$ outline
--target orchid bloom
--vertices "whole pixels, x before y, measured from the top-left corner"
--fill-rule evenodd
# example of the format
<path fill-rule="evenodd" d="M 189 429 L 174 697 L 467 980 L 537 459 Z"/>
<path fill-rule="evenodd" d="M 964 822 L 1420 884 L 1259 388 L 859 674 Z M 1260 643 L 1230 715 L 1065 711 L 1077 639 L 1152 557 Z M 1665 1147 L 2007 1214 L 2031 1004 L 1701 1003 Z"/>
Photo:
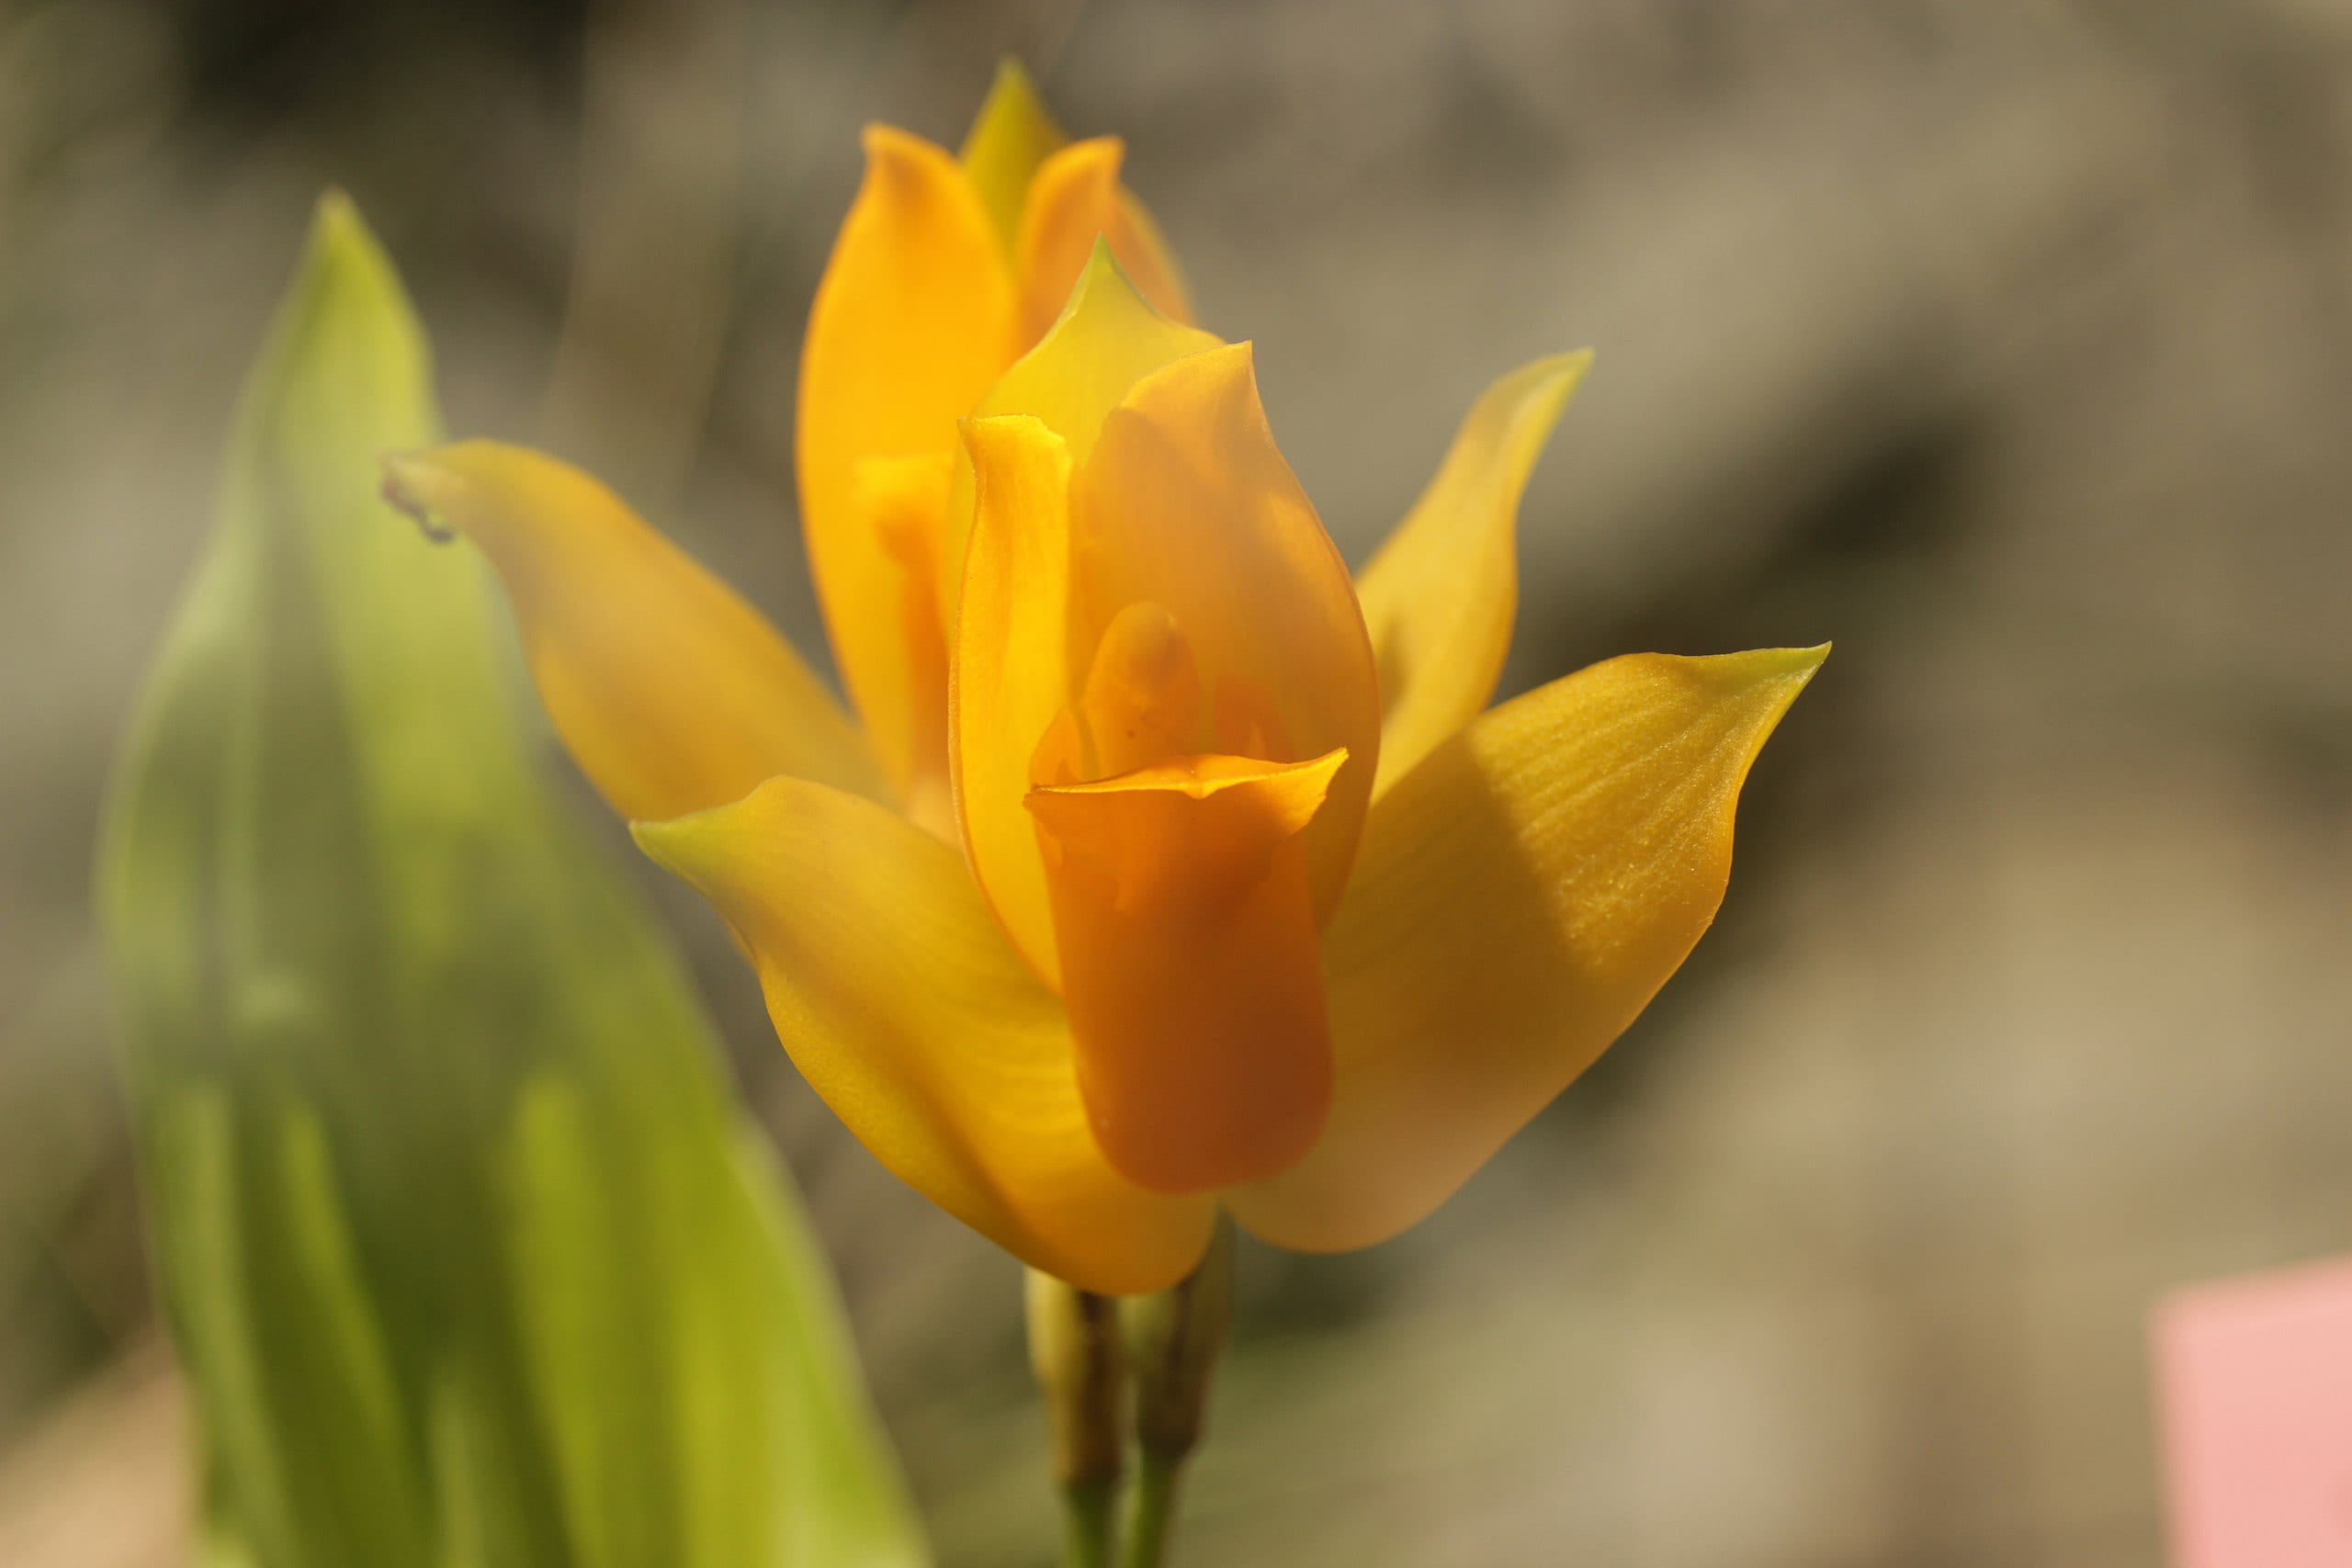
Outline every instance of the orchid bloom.
<path fill-rule="evenodd" d="M 776 1031 L 808 1080 L 892 1171 L 1028 1263 L 1091 1291 L 1131 1294 L 1170 1285 L 1200 1258 L 1221 1205 L 1262 1239 L 1305 1251 L 1357 1248 L 1426 1216 L 1605 1049 L 1679 965 L 1713 917 L 1727 879 L 1736 800 L 1752 759 L 1826 650 L 1613 659 L 1483 712 L 1503 666 L 1516 597 L 1514 528 L 1521 491 L 1587 356 L 1546 358 L 1501 378 L 1474 406 L 1428 491 L 1355 581 L 1268 432 L 1249 346 L 1193 328 L 1152 226 L 1117 185 L 1115 143 L 1061 141 L 1021 85 L 1001 85 L 960 161 L 894 130 L 868 133 L 868 173 L 819 291 L 803 367 L 799 453 L 808 543 L 855 724 L 763 618 L 586 476 L 538 454 L 476 441 L 390 461 L 390 493 L 477 542 L 505 581 L 543 699 L 570 750 L 648 851 L 718 907 L 756 964 Z M 1027 346 L 1068 271 L 1076 288 Z"/>

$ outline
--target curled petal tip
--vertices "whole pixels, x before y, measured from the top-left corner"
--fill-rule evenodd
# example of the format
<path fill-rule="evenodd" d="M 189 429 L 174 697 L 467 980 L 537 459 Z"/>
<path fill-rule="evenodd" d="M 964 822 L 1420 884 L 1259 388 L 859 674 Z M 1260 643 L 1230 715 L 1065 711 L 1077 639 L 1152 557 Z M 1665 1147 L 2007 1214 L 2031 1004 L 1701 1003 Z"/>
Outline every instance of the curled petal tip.
<path fill-rule="evenodd" d="M 446 488 L 450 477 L 425 453 L 410 450 L 381 453 L 378 458 L 382 473 L 379 492 L 389 504 L 410 519 L 429 541 L 438 544 L 453 542 L 458 536 L 457 530 L 446 521 L 436 502 L 435 492 Z"/>
<path fill-rule="evenodd" d="M 1512 424 L 1526 433 L 1525 438 L 1532 443 L 1527 453 L 1527 466 L 1531 470 L 1545 439 L 1593 365 L 1593 350 L 1585 348 L 1549 355 L 1534 361 L 1498 385 L 1508 388 L 1515 381 L 1519 389 Z"/>
<path fill-rule="evenodd" d="M 629 834 L 643 853 L 666 869 L 684 874 L 673 858 L 680 836 L 679 826 L 683 819 L 673 818 L 660 821 L 632 821 L 628 824 Z"/>
<path fill-rule="evenodd" d="M 723 843 L 726 825 L 739 811 L 759 800 L 769 786 L 763 785 L 742 800 L 667 818 L 631 820 L 628 825 L 631 838 L 650 860 L 707 895 L 712 893 L 710 874 L 715 868 L 708 852 Z"/>
<path fill-rule="evenodd" d="M 1552 405 L 1552 417 L 1556 419 L 1559 409 L 1591 368 L 1595 357 L 1593 349 L 1587 347 L 1544 357 L 1530 367 L 1538 374 L 1542 389 Z"/>
<path fill-rule="evenodd" d="M 906 181 L 915 177 L 910 172 L 916 164 L 931 161 L 952 163 L 944 150 L 919 136 L 885 122 L 870 122 L 861 130 L 861 143 L 869 165 L 869 176 Z"/>

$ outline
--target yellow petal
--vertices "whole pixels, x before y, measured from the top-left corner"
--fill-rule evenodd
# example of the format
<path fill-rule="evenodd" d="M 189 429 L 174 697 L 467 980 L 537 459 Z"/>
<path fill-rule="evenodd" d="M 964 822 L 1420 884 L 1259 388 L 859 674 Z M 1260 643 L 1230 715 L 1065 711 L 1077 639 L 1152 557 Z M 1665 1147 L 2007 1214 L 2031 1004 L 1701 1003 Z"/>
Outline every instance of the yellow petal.
<path fill-rule="evenodd" d="M 1026 1262 L 1088 1290 L 1125 1294 L 1166 1288 L 1199 1258 L 1213 1227 L 1213 1201 L 1144 1192 L 1108 1166 L 1087 1126 L 1063 1011 L 999 936 L 957 852 L 885 807 L 815 785 L 777 778 L 740 802 L 678 821 L 637 826 L 638 840 L 652 857 L 691 883 L 722 912 L 754 958 L 775 1031 L 804 1077 L 858 1137 L 894 1174 Z"/>
<path fill-rule="evenodd" d="M 1180 758 L 1104 781 L 1038 789 L 1028 797 L 1046 861 L 1080 1086 L 1100 1146 L 1114 1167 L 1142 1186 L 1163 1192 L 1202 1192 L 1276 1173 L 1312 1145 L 1329 1105 L 1331 1065 L 1315 921 L 1299 836 L 1315 817 L 1346 754 L 1337 752 L 1291 767 L 1217 755 Z"/>
<path fill-rule="evenodd" d="M 1758 750 L 1827 653 L 1826 648 L 1691 659 L 1634 655 L 1593 666 L 1491 711 L 1432 753 L 1374 808 L 1350 893 L 1324 942 L 1338 1079 L 1327 1132 L 1305 1160 L 1276 1179 L 1226 1194 L 1238 1218 L 1263 1238 L 1295 1249 L 1339 1250 L 1377 1243 L 1426 1216 L 1600 1054 L 1678 967 L 1714 916 L 1728 876 L 1736 795 Z"/>
<path fill-rule="evenodd" d="M 1066 444 L 1072 465 L 1081 463 L 1091 451 L 1104 419 L 1143 376 L 1175 360 L 1220 344 L 1213 334 L 1168 320 L 1137 293 L 1106 246 L 1097 245 L 1062 317 L 1039 344 L 1005 371 L 971 411 L 974 419 L 1024 414 L 1038 419 Z M 957 463 L 948 511 L 949 526 L 943 552 L 945 579 L 942 590 L 952 626 L 958 609 L 974 502 L 973 470 L 968 457 Z"/>
<path fill-rule="evenodd" d="M 1069 138 L 1044 104 L 1029 74 L 1017 61 L 1008 58 L 1001 62 L 988 96 L 958 153 L 1009 258 L 1014 249 L 1032 180 L 1044 161 L 1067 144 Z"/>
<path fill-rule="evenodd" d="M 665 818 L 736 798 L 768 778 L 783 773 L 863 794 L 879 794 L 882 783 L 853 726 L 787 643 L 754 609 L 641 520 L 594 478 L 527 448 L 474 441 L 387 459 L 387 492 L 402 506 L 466 535 L 487 554 L 508 589 L 534 679 L 560 737 L 606 801 L 626 818 Z"/>
<path fill-rule="evenodd" d="M 1038 746 L 1072 698 L 1068 663 L 1069 461 L 1065 441 L 1033 416 L 1001 416 L 967 421 L 964 437 L 976 477 L 976 520 L 967 564 L 950 705 L 956 792 L 964 840 L 971 867 L 1001 924 L 1028 962 L 1050 984 L 1058 984 L 1058 968 L 1046 890 L 1033 823 L 1023 806 Z"/>
<path fill-rule="evenodd" d="M 1091 649 L 1114 616 L 1138 601 L 1160 604 L 1188 637 L 1204 691 L 1266 709 L 1270 761 L 1295 761 L 1340 750 L 1349 757 L 1302 841 L 1319 917 L 1335 908 L 1360 831 L 1379 749 L 1379 698 L 1370 647 L 1345 567 L 1267 429 L 1247 344 L 1214 348 L 1167 366 L 1142 379 L 1107 420 L 1073 487 L 1074 649 Z M 1223 711 L 1211 720 L 1217 733 L 1232 732 Z"/>
<path fill-rule="evenodd" d="M 876 752 L 898 759 L 899 801 L 910 818 L 944 839 L 955 836 L 947 753 L 948 671 L 939 567 L 953 455 L 940 452 L 864 459 L 853 473 L 852 503 L 899 569 L 897 616 L 906 654 L 907 703 L 896 712 L 876 711 L 867 732 Z"/>
<path fill-rule="evenodd" d="M 1012 358 L 1014 298 L 1010 274 L 978 194 L 960 165 L 941 149 L 888 127 L 866 131 L 867 172 L 818 289 L 802 359 L 797 439 L 805 532 L 816 581 L 845 685 L 870 730 L 881 766 L 902 795 L 914 792 L 944 741 L 913 739 L 944 732 L 944 713 L 929 711 L 943 682 L 941 645 L 910 645 L 904 616 L 907 567 L 877 533 L 860 485 L 871 461 L 955 452 L 956 424 Z"/>
<path fill-rule="evenodd" d="M 1031 341 L 1042 336 L 1062 312 L 1098 241 L 1107 243 L 1136 288 L 1162 314 L 1183 323 L 1193 320 L 1183 281 L 1155 222 L 1119 181 L 1125 145 L 1115 137 L 1100 137 L 1072 144 L 1051 154 L 1036 171 L 1023 217 L 1016 251 L 1023 334 Z"/>
<path fill-rule="evenodd" d="M 1498 380 L 1473 406 L 1430 486 L 1358 578 L 1357 589 L 1376 656 L 1385 715 L 1376 795 L 1487 706 L 1509 650 L 1516 602 L 1515 523 L 1522 491 L 1552 428 L 1591 362 L 1588 352 L 1541 359 Z"/>

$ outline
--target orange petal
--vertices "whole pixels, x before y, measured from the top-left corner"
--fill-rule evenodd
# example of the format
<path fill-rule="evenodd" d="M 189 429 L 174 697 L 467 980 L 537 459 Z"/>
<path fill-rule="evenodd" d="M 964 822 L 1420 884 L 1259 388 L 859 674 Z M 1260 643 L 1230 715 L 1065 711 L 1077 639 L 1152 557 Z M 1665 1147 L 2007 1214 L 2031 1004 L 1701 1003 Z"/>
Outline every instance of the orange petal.
<path fill-rule="evenodd" d="M 1078 1089 L 1069 1029 L 1059 1006 L 1001 940 L 956 852 L 880 806 L 789 779 L 775 779 L 739 803 L 672 822 L 636 827 L 646 852 L 692 884 L 721 911 L 754 957 L 775 1030 L 803 1075 L 871 1151 L 902 1179 L 1031 1265 L 1097 1292 L 1135 1293 L 1166 1288 L 1201 1257 L 1215 1220 L 1212 1201 L 1145 1192 L 1108 1165 L 1091 1134 Z"/>
<path fill-rule="evenodd" d="M 1217 755 L 1182 758 L 1097 783 L 1040 788 L 1028 796 L 1045 853 L 1081 1091 L 1098 1143 L 1113 1165 L 1141 1187 L 1170 1193 L 1204 1191 L 1276 1173 L 1305 1154 L 1323 1124 L 1330 1092 L 1330 1055 L 1313 911 L 1300 840 L 1346 757 L 1340 751 L 1288 767 Z"/>
<path fill-rule="evenodd" d="M 1142 378 L 1107 420 L 1075 483 L 1072 525 L 1076 602 L 1071 647 L 1091 650 L 1114 615 L 1138 601 L 1160 604 L 1188 637 L 1204 692 L 1247 695 L 1255 730 L 1281 735 L 1288 746 L 1272 760 L 1287 762 L 1340 750 L 1348 757 L 1302 842 L 1319 919 L 1336 906 L 1361 828 L 1378 755 L 1381 708 L 1370 645 L 1345 567 L 1267 429 L 1247 344 L 1216 347 L 1169 365 Z M 1212 734 L 1236 733 L 1231 715 L 1212 716 Z"/>
<path fill-rule="evenodd" d="M 1014 296 L 1008 269 L 979 196 L 960 165 L 940 148 L 895 130 L 873 126 L 865 135 L 869 167 L 817 292 L 802 360 L 797 436 L 805 532 L 816 581 L 845 684 L 874 738 L 877 758 L 903 796 L 919 787 L 929 760 L 944 751 L 944 712 L 935 712 L 943 647 L 910 639 L 905 616 L 907 568 L 880 536 L 859 488 L 870 461 L 953 453 L 957 424 L 1013 357 Z"/>
<path fill-rule="evenodd" d="M 1021 296 L 1021 325 L 1025 342 L 1036 342 L 1062 313 L 1099 238 L 1106 242 L 1137 288 L 1164 315 L 1186 324 L 1193 320 L 1187 290 L 1156 223 L 1119 181 L 1125 145 L 1115 137 L 1099 137 L 1071 144 L 1046 158 L 1033 180 L 1015 252 Z"/>
<path fill-rule="evenodd" d="M 603 796 L 625 818 L 661 819 L 738 798 L 769 777 L 784 773 L 867 795 L 884 786 L 854 728 L 783 637 L 752 608 L 652 528 L 593 477 L 537 452 L 481 440 L 387 459 L 387 492 L 398 502 L 468 536 L 491 558 L 512 600 L 533 676 L 560 737 Z"/>
<path fill-rule="evenodd" d="M 1006 931 L 1039 976 L 1057 985 L 1058 970 L 1047 892 L 1032 820 L 1023 807 L 1038 746 L 1073 699 L 1068 658 L 1069 459 L 1065 442 L 1035 417 L 1009 416 L 969 420 L 964 433 L 975 476 L 975 521 L 967 562 L 950 706 L 958 815 L 972 870 Z"/>
<path fill-rule="evenodd" d="M 947 753 L 948 672 L 939 566 L 953 455 L 942 452 L 863 460 L 853 476 L 853 503 L 899 568 L 899 622 L 908 658 L 908 704 L 891 716 L 899 728 L 888 732 L 870 720 L 869 737 L 876 751 L 899 758 L 899 801 L 910 818 L 944 839 L 955 835 Z"/>
<path fill-rule="evenodd" d="M 1602 1053 L 1678 967 L 1713 918 L 1728 879 L 1736 799 L 1753 758 L 1828 650 L 1770 649 L 1700 660 L 1635 655 L 1598 664 L 1487 713 L 1428 757 L 1374 807 L 1355 875 L 1324 943 L 1336 1057 L 1336 1094 L 1327 1130 L 1308 1156 L 1281 1176 L 1223 1195 L 1242 1224 L 1278 1246 L 1335 1251 L 1380 1242 L 1427 1215 Z"/>

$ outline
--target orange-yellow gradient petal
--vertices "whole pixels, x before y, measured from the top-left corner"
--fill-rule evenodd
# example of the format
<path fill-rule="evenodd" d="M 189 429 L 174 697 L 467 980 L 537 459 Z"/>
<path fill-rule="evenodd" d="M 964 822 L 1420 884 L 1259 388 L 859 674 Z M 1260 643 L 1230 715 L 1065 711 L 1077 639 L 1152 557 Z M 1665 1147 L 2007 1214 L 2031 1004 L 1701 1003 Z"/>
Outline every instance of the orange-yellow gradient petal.
<path fill-rule="evenodd" d="M 1198 1260 L 1213 1227 L 1213 1201 L 1145 1192 L 1107 1165 L 1087 1125 L 1063 1012 L 999 935 L 957 852 L 881 806 L 818 786 L 778 778 L 738 803 L 673 822 L 637 825 L 639 844 L 713 902 L 753 955 L 776 1032 L 802 1074 L 854 1134 L 896 1175 L 1024 1261 L 1090 1291 L 1128 1294 L 1167 1287 Z"/>
<path fill-rule="evenodd" d="M 958 157 L 976 189 L 1009 258 L 1017 243 L 1023 214 L 1034 176 L 1046 159 L 1068 144 L 1069 138 L 1045 105 L 1028 73 L 1016 60 L 1001 61 L 988 96 L 959 152 Z"/>
<path fill-rule="evenodd" d="M 880 794 L 881 781 L 854 727 L 782 637 L 756 612 L 587 474 L 535 451 L 480 440 L 387 459 L 387 492 L 407 509 L 466 535 L 488 555 L 510 594 L 535 682 L 560 737 L 606 801 L 626 818 L 666 818 L 737 798 L 770 777 L 783 773 L 864 794 Z"/>
<path fill-rule="evenodd" d="M 1499 378 L 1475 404 L 1427 491 L 1358 578 L 1357 589 L 1378 665 L 1385 710 L 1377 795 L 1486 707 L 1508 655 L 1516 605 L 1516 520 L 1521 495 L 1550 432 L 1591 362 L 1589 351 L 1543 359 Z"/>
<path fill-rule="evenodd" d="M 1381 714 L 1372 651 L 1345 567 L 1267 428 L 1248 344 L 1217 347 L 1170 364 L 1143 378 L 1108 418 L 1076 481 L 1072 520 L 1075 604 L 1073 649 L 1091 649 L 1114 616 L 1135 603 L 1157 603 L 1183 631 L 1216 712 L 1209 721 L 1216 733 L 1234 733 L 1227 709 L 1263 705 L 1270 761 L 1296 761 L 1340 750 L 1349 755 L 1302 840 L 1319 919 L 1335 908 L 1359 836 L 1377 759 Z"/>
<path fill-rule="evenodd" d="M 872 733 L 878 761 L 902 794 L 915 790 L 930 760 L 942 756 L 944 712 L 927 707 L 940 688 L 939 673 L 924 665 L 941 654 L 909 642 L 904 619 L 906 563 L 890 550 L 862 502 L 861 475 L 871 461 L 955 451 L 956 423 L 989 387 L 1014 354 L 1012 280 L 980 197 L 956 161 L 928 141 L 876 126 L 866 130 L 867 172 L 818 289 L 802 358 L 797 438 L 805 531 L 814 573 L 845 685 Z"/>
<path fill-rule="evenodd" d="M 948 674 L 940 564 L 953 454 L 941 452 L 861 460 L 853 474 L 852 499 L 855 511 L 898 567 L 896 616 L 907 656 L 907 704 L 896 713 L 879 708 L 868 717 L 868 742 L 876 752 L 900 759 L 899 801 L 909 816 L 944 839 L 955 835 L 945 726 Z"/>
<path fill-rule="evenodd" d="M 1063 316 L 1038 344 L 1009 367 L 971 411 L 973 419 L 1023 414 L 1039 420 L 1066 444 L 1072 466 L 1082 463 L 1091 452 L 1104 420 L 1143 376 L 1186 355 L 1219 345 L 1221 339 L 1162 316 L 1137 292 L 1106 246 L 1098 244 Z M 957 464 L 948 512 L 950 525 L 942 553 L 946 575 L 943 587 L 953 623 L 963 589 L 965 557 L 974 506 L 973 470 L 968 457 Z"/>
<path fill-rule="evenodd" d="M 1080 1085 L 1098 1143 L 1114 1166 L 1142 1186 L 1164 1192 L 1204 1191 L 1280 1172 L 1307 1150 L 1322 1127 L 1330 1097 L 1331 1062 L 1314 913 L 1300 842 L 1345 754 L 1284 767 L 1222 755 L 1177 758 L 1101 782 L 1040 788 L 1028 798 L 1046 855 Z"/>
<path fill-rule="evenodd" d="M 1493 710 L 1433 752 L 1374 809 L 1353 883 L 1324 942 L 1337 1077 L 1330 1122 L 1312 1152 L 1283 1176 L 1225 1194 L 1238 1220 L 1266 1240 L 1301 1250 L 1339 1250 L 1378 1243 L 1427 1215 L 1608 1047 L 1679 964 L 1712 920 L 1727 883 L 1736 796 L 1757 751 L 1826 656 L 1827 649 L 1768 650 L 1702 659 L 1634 655 L 1596 665 Z"/>
<path fill-rule="evenodd" d="M 1120 181 L 1125 145 L 1115 137 L 1099 137 L 1064 147 L 1045 160 L 1032 182 L 1016 246 L 1023 331 L 1030 341 L 1041 337 L 1061 314 L 1098 241 L 1107 243 L 1140 292 L 1165 316 L 1188 323 L 1193 317 L 1182 278 L 1155 224 Z"/>
<path fill-rule="evenodd" d="M 1059 970 L 1046 888 L 1033 821 L 1023 804 L 1038 747 L 1072 699 L 1068 628 L 1069 462 L 1065 443 L 1040 421 L 1025 415 L 968 421 L 964 436 L 976 475 L 976 510 L 958 626 L 951 713 L 959 818 L 971 869 L 1009 935 L 1037 974 L 1057 986 Z"/>

